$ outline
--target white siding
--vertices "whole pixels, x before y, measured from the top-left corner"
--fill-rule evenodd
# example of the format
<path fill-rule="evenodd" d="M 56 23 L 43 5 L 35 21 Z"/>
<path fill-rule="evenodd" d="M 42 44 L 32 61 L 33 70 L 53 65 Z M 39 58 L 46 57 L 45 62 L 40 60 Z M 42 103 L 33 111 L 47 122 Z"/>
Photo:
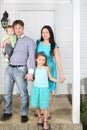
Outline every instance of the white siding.
<path fill-rule="evenodd" d="M 59 87 L 58 86 L 57 91 L 60 95 L 60 93 L 64 94 L 71 93 L 72 89 L 72 4 L 68 4 L 64 5 L 66 4 L 63 5 L 59 4 L 61 5 L 57 5 L 59 6 L 55 8 L 57 8 L 56 21 L 56 40 L 60 48 L 61 60 L 65 76 L 65 82 L 61 85 L 62 84 L 58 85 Z"/>
<path fill-rule="evenodd" d="M 12 8 L 11 12 L 9 7 L 9 4 L 4 5 L 3 3 L 1 13 L 2 14 L 6 9 L 9 14 L 9 18 L 11 23 L 14 22 L 12 21 L 19 18 L 18 14 L 18 10 L 27 10 L 36 9 L 40 11 L 41 10 L 53 10 L 55 11 L 54 26 L 55 24 L 54 30 L 56 41 L 60 48 L 60 50 L 61 60 L 65 76 L 66 81 L 62 84 L 58 84 L 56 94 L 66 94 L 71 93 L 72 89 L 72 5 L 71 3 L 68 3 L 64 4 L 58 4 L 49 6 L 49 3 L 47 6 L 47 4 L 43 6 L 35 5 L 33 6 L 29 4 L 25 5 L 22 4 L 18 5 L 16 4 L 14 8 L 14 5 L 12 5 L 10 5 L 10 7 L 12 6 Z M 4 71 L 6 66 L 3 61 L 3 57 L 0 49 L 0 93 L 3 93 L 4 76 Z M 4 33 L 3 29 L 1 27 L 0 34 L 0 41 L 1 39 L 1 38 Z"/>
<path fill-rule="evenodd" d="M 87 0 L 81 0 L 81 50 L 80 48 L 81 52 L 81 92 L 82 94 L 87 93 Z"/>

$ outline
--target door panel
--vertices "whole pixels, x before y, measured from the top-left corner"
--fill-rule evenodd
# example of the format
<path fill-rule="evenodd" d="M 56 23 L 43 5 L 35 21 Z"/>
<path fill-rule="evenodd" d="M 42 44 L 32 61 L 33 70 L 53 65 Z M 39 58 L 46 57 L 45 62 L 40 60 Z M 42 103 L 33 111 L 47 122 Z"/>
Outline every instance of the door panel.
<path fill-rule="evenodd" d="M 19 11 L 20 20 L 21 18 L 24 22 L 25 26 L 25 34 L 34 39 L 36 41 L 39 37 L 40 39 L 40 32 L 41 28 L 45 25 L 50 25 L 54 30 L 54 11 Z"/>
<path fill-rule="evenodd" d="M 35 43 L 36 41 L 36 40 L 40 38 L 40 34 L 41 28 L 45 25 L 50 25 L 52 28 L 54 32 L 54 11 L 19 11 L 19 19 L 23 20 L 25 25 L 24 26 L 24 33 L 28 36 L 34 39 Z M 28 83 L 28 92 L 30 96 L 31 91 L 32 83 L 31 81 L 29 82 Z M 18 93 L 18 90 L 16 86 L 14 92 L 14 93 Z"/>

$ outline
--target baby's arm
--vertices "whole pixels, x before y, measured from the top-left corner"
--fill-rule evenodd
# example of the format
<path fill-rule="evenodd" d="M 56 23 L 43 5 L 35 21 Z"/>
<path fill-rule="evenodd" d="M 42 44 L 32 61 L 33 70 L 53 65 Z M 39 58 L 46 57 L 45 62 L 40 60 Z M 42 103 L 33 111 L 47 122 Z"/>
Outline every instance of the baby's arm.
<path fill-rule="evenodd" d="M 49 80 L 60 83 L 61 81 L 52 77 L 49 67 L 45 67 L 47 68 L 48 76 Z"/>

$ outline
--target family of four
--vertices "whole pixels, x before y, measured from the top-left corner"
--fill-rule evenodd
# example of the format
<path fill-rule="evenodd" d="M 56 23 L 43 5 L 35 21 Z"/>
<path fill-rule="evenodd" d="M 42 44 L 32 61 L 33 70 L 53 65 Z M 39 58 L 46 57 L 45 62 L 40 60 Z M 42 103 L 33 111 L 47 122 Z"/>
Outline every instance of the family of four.
<path fill-rule="evenodd" d="M 2 121 L 8 120 L 11 118 L 12 114 L 12 95 L 15 82 L 17 84 L 20 96 L 21 108 L 20 107 L 21 117 L 21 122 L 24 123 L 28 121 L 28 113 L 29 107 L 32 108 L 36 108 L 37 112 L 33 116 L 38 116 L 38 120 L 37 124 L 43 127 L 43 130 L 48 130 L 48 126 L 47 122 L 48 118 L 51 118 L 51 112 L 49 109 L 50 105 L 51 107 L 53 103 L 53 91 L 56 87 L 56 83 L 60 82 L 60 83 L 64 82 L 64 76 L 60 59 L 59 48 L 54 39 L 54 35 L 52 29 L 49 25 L 45 25 L 41 30 L 41 38 L 37 41 L 37 45 L 35 45 L 34 41 L 29 37 L 27 37 L 24 33 L 24 22 L 21 20 L 15 20 L 12 25 L 13 26 L 8 26 L 6 29 L 7 34 L 6 35 L 1 43 L 1 47 L 3 48 L 3 51 L 5 59 L 8 63 L 5 74 L 4 91 L 4 112 L 1 118 Z M 30 105 L 28 102 L 28 94 L 27 85 L 29 80 L 33 80 L 33 84 L 30 99 Z M 58 68 L 60 77 L 59 81 L 57 78 L 57 72 L 56 68 Z M 27 61 L 29 58 L 29 65 L 28 64 L 27 66 Z M 29 70 L 28 67 L 28 65 L 29 66 Z"/>

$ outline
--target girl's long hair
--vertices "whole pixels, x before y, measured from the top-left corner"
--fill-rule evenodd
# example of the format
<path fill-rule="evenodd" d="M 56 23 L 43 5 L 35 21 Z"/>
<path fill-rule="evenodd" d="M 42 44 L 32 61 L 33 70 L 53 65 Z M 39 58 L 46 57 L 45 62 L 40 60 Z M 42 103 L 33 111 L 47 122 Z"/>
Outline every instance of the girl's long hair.
<path fill-rule="evenodd" d="M 36 59 L 40 56 L 41 56 L 45 57 L 46 61 L 45 60 L 44 66 L 48 66 L 47 61 L 47 59 L 44 53 L 45 52 L 40 52 L 35 55 L 35 59 Z M 37 67 L 37 62 L 36 65 Z"/>
<path fill-rule="evenodd" d="M 54 38 L 54 34 L 51 27 L 48 25 L 46 25 L 42 27 L 41 32 L 41 36 L 40 40 L 43 41 L 44 41 L 43 36 L 42 38 L 42 33 L 43 29 L 45 29 L 46 28 L 49 32 L 50 35 L 49 42 L 51 45 L 51 49 L 50 53 L 53 54 L 53 51 L 55 47 L 55 43 L 56 45 Z"/>

